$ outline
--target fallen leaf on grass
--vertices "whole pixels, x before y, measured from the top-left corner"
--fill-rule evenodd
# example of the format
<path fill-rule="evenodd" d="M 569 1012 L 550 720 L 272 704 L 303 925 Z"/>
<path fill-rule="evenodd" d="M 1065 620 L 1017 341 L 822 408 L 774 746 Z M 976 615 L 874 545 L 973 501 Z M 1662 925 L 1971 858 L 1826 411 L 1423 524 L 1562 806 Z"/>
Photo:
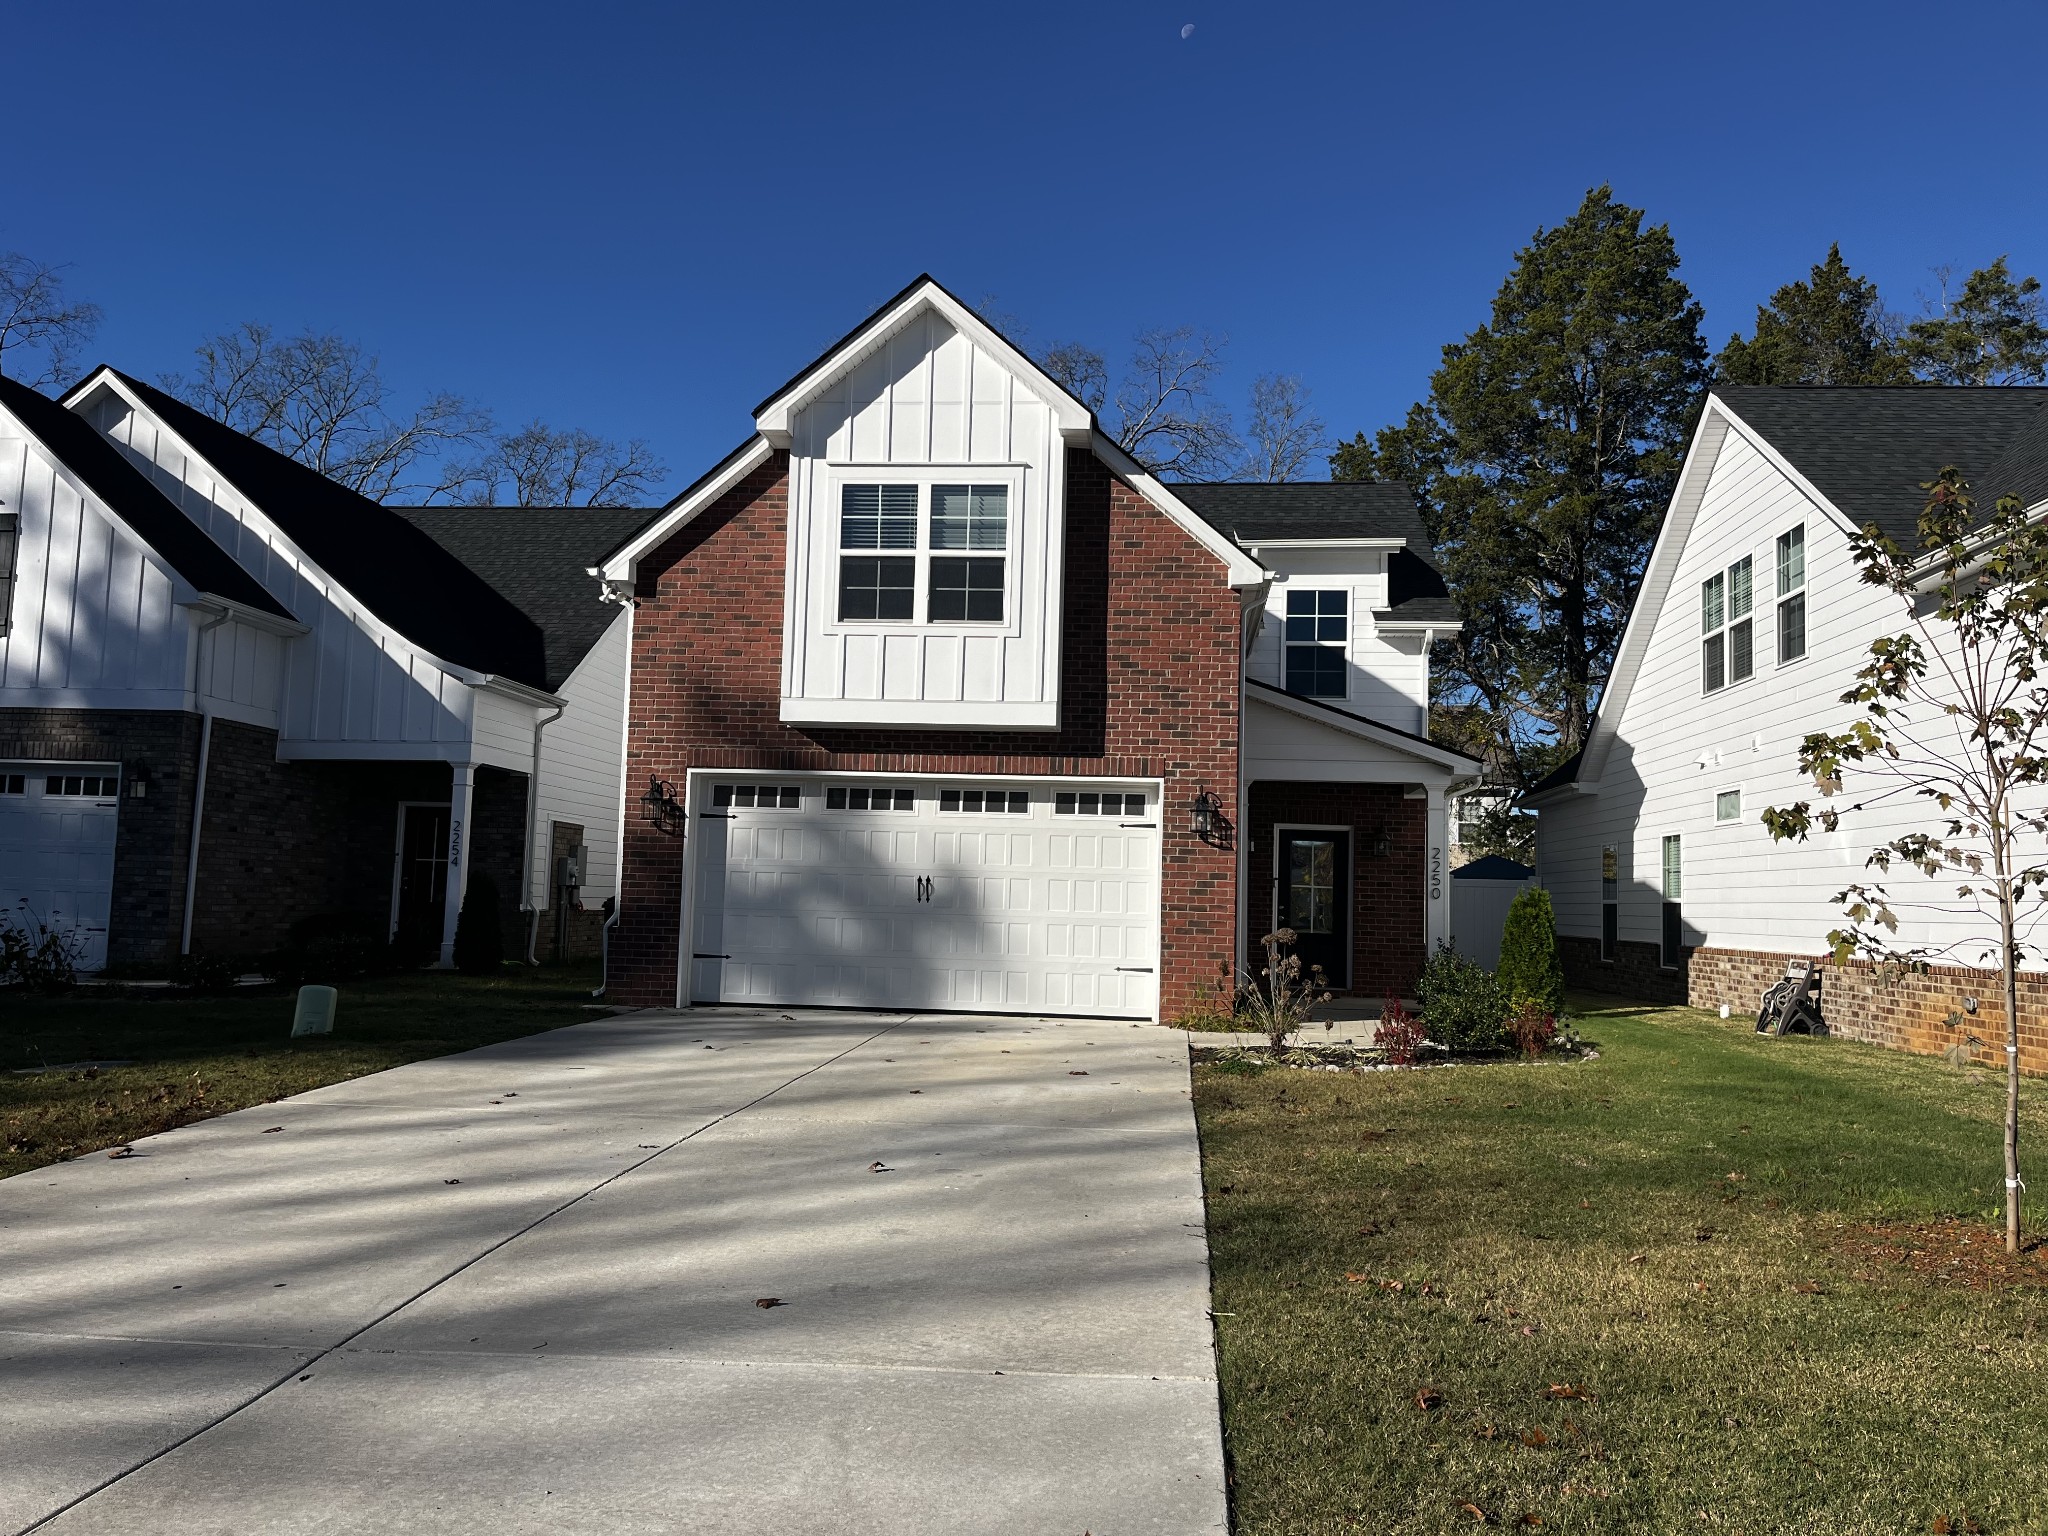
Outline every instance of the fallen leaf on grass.
<path fill-rule="evenodd" d="M 1710 1241 L 1716 1234 L 1716 1229 L 1710 1225 L 1696 1228 L 1693 1239 L 1698 1242 Z"/>
<path fill-rule="evenodd" d="M 1799 1282 L 1792 1285 L 1792 1291 L 1799 1294 L 1825 1294 L 1822 1286 L 1814 1282 Z"/>
<path fill-rule="evenodd" d="M 1518 1518 L 1517 1524 L 1526 1527 L 1541 1527 L 1544 1523 L 1541 1517 L 1531 1513 L 1525 1513 Z"/>
<path fill-rule="evenodd" d="M 1373 1278 L 1369 1275 L 1351 1271 L 1346 1271 L 1343 1276 L 1347 1282 L 1354 1284 L 1365 1284 Z"/>
<path fill-rule="evenodd" d="M 1551 1384 L 1543 1395 L 1550 1400 L 1570 1400 L 1595 1401 L 1594 1395 L 1579 1384 Z"/>
<path fill-rule="evenodd" d="M 1647 1255 L 1642 1253 L 1631 1255 L 1627 1262 L 1630 1264 L 1639 1264 L 1647 1262 Z"/>
<path fill-rule="evenodd" d="M 1727 1182 L 1741 1182 L 1746 1180 L 1746 1175 L 1739 1172 L 1730 1172 L 1725 1177 Z"/>
<path fill-rule="evenodd" d="M 1466 1501 L 1458 1506 L 1460 1511 L 1470 1514 L 1476 1522 L 1483 1524 L 1489 1523 L 1490 1518 L 1485 1511 L 1475 1504 Z"/>
<path fill-rule="evenodd" d="M 1415 1406 L 1426 1412 L 1436 1410 L 1442 1406 L 1444 1400 L 1442 1394 L 1434 1388 L 1425 1387 L 1417 1391 L 1413 1399 Z"/>
<path fill-rule="evenodd" d="M 1382 1289 L 1399 1293 L 1404 1290 L 1404 1282 L 1397 1280 L 1382 1280 L 1380 1284 Z"/>
<path fill-rule="evenodd" d="M 776 1308 L 788 1304 L 776 1297 L 755 1298 L 754 1305 L 764 1310 Z"/>
<path fill-rule="evenodd" d="M 1521 1440 L 1524 1445 L 1531 1448 L 1540 1448 L 1548 1445 L 1548 1436 L 1541 1428 L 1533 1428 L 1521 1434 Z"/>

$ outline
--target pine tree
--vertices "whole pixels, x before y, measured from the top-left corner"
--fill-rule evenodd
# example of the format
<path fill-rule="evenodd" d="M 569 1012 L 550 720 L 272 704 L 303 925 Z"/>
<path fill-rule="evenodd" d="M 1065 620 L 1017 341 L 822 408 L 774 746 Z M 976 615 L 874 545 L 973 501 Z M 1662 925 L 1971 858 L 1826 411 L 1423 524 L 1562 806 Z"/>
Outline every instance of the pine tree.
<path fill-rule="evenodd" d="M 2048 326 L 2043 325 L 2044 297 L 2040 280 L 2031 276 L 2014 280 L 2003 255 L 1988 267 L 1972 272 L 1951 299 L 1943 272 L 1943 295 L 1936 310 L 1908 326 L 1900 342 L 1902 353 L 1920 377 L 1932 383 L 1950 385 L 2038 384 L 2048 378 Z"/>
<path fill-rule="evenodd" d="M 1417 490 L 1466 625 L 1435 659 L 1451 698 L 1480 704 L 1494 721 L 1521 783 L 1581 746 L 1676 475 L 1709 371 L 1700 306 L 1677 275 L 1678 257 L 1668 226 L 1651 226 L 1602 185 L 1561 226 L 1536 233 L 1495 297 L 1490 322 L 1445 349 L 1427 400 L 1369 440 L 1362 432 L 1331 455 L 1335 479 L 1404 479 Z"/>
<path fill-rule="evenodd" d="M 1716 360 L 1717 374 L 1728 382 L 1741 385 L 1901 385 L 1915 382 L 1912 372 L 1896 346 L 1875 283 L 1849 270 L 1836 243 L 1806 281 L 1779 287 L 1768 304 L 1758 307 L 1754 336 L 1732 335 Z"/>

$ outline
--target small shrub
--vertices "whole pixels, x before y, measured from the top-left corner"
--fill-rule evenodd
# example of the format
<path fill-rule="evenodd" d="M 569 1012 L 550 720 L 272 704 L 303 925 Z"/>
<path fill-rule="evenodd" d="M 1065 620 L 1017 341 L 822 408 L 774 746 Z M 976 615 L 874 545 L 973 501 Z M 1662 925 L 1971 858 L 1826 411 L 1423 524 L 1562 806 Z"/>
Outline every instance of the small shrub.
<path fill-rule="evenodd" d="M 1549 891 L 1533 886 L 1514 898 L 1505 920 L 1496 977 L 1507 996 L 1532 1000 L 1553 1017 L 1563 1012 L 1565 1004 L 1563 973 L 1555 930 L 1554 909 Z"/>
<path fill-rule="evenodd" d="M 1207 993 L 1185 1007 L 1173 1022 L 1175 1027 L 1189 1031 L 1226 1032 L 1236 1029 L 1234 1001 L 1228 981 L 1229 967 L 1226 963 L 1220 976 L 1211 982 Z"/>
<path fill-rule="evenodd" d="M 1305 978 L 1300 957 L 1291 951 L 1298 937 L 1292 929 L 1281 928 L 1260 938 L 1267 960 L 1258 980 L 1248 979 L 1238 994 L 1237 1013 L 1248 1028 L 1265 1033 L 1275 1054 L 1284 1049 L 1286 1036 L 1297 1031 L 1315 1008 L 1331 1000 L 1321 966 L 1310 967 Z"/>
<path fill-rule="evenodd" d="M 1412 1067 L 1421 1047 L 1427 1039 L 1427 1031 L 1403 1006 L 1399 999 L 1389 995 L 1376 1032 L 1375 1043 L 1390 1064 L 1402 1067 Z"/>
<path fill-rule="evenodd" d="M 497 887 L 494 879 L 486 873 L 473 871 L 459 912 L 453 948 L 453 964 L 463 974 L 492 974 L 503 965 L 504 948 Z"/>
<path fill-rule="evenodd" d="M 242 968 L 235 960 L 227 956 L 201 951 L 179 956 L 171 964 L 169 978 L 174 985 L 197 993 L 210 994 L 223 994 L 231 991 Z"/>
<path fill-rule="evenodd" d="M 1525 997 L 1517 1000 L 1508 1022 L 1508 1029 L 1518 1051 L 1526 1058 L 1540 1055 L 1551 1046 L 1558 1036 L 1556 1017 L 1537 1000 Z"/>
<path fill-rule="evenodd" d="M 1495 977 L 1444 943 L 1429 957 L 1415 988 L 1428 1038 L 1448 1050 L 1467 1053 L 1498 1050 L 1506 1044 L 1507 999 Z"/>
<path fill-rule="evenodd" d="M 52 928 L 30 908 L 26 898 L 21 899 L 17 917 L 0 916 L 0 986 L 18 985 L 37 991 L 54 993 L 68 990 L 76 984 L 78 963 L 84 953 L 83 941 L 73 930 Z"/>

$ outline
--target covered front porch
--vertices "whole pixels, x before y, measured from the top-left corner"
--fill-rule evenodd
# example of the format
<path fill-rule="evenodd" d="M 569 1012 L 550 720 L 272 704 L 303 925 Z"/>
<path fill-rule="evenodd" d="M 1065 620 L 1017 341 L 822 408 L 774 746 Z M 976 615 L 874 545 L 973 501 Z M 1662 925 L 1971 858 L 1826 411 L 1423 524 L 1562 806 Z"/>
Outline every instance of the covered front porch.
<path fill-rule="evenodd" d="M 1240 857 L 1243 964 L 1255 979 L 1264 963 L 1261 936 L 1284 927 L 1297 933 L 1296 951 L 1307 965 L 1320 966 L 1331 993 L 1366 1000 L 1411 996 L 1427 953 L 1450 938 L 1448 794 L 1478 772 L 1477 762 L 1418 736 L 1321 702 L 1248 681 L 1242 766 Z"/>

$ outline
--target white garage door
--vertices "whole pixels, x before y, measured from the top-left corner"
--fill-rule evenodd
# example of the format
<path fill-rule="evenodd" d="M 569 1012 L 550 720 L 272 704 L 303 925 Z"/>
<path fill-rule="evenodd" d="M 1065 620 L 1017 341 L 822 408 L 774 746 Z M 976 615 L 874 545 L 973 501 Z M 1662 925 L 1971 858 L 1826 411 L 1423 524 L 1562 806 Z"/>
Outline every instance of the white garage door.
<path fill-rule="evenodd" d="M 1160 821 L 1158 787 L 1143 783 L 692 776 L 694 882 L 691 995 L 694 1001 L 1021 1012 L 1151 1018 L 1157 998 Z"/>
<path fill-rule="evenodd" d="M 105 967 L 119 802 L 119 768 L 114 765 L 0 763 L 0 919 L 35 933 L 40 923 L 68 935 L 79 969 L 96 970 Z"/>

